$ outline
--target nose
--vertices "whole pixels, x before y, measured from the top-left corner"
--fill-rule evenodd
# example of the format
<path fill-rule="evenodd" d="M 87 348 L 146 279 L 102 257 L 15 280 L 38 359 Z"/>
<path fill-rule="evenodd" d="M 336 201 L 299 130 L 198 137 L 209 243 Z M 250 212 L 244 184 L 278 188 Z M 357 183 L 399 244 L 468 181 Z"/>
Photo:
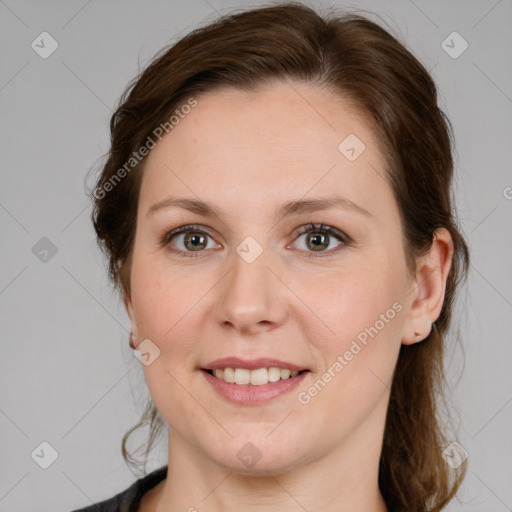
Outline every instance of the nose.
<path fill-rule="evenodd" d="M 274 265 L 270 264 L 264 251 L 254 262 L 248 263 L 236 253 L 233 254 L 233 265 L 231 270 L 222 282 L 216 308 L 216 318 L 219 324 L 225 329 L 230 329 L 245 334 L 255 334 L 269 330 L 272 330 L 285 322 L 288 312 L 287 288 L 275 274 L 279 274 Z"/>

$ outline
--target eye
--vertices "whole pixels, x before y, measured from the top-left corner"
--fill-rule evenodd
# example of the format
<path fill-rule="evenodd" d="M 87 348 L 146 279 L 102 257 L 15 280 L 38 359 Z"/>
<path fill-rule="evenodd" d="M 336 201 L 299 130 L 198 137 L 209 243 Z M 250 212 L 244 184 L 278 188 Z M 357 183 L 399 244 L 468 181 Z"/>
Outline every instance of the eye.
<path fill-rule="evenodd" d="M 213 234 L 211 234 L 209 228 L 197 225 L 185 225 L 165 233 L 161 239 L 160 244 L 162 247 L 166 247 L 173 253 L 190 257 L 198 257 L 204 249 L 211 249 L 220 248 L 221 246 L 213 242 Z M 350 245 L 351 239 L 348 235 L 333 227 L 321 224 L 317 225 L 311 223 L 299 228 L 297 240 L 306 235 L 304 240 L 305 244 L 304 248 L 299 247 L 300 250 L 306 252 L 308 257 L 326 257 L 338 252 L 342 246 Z M 333 249 L 332 245 L 336 240 L 338 243 Z M 331 247 L 331 250 L 325 250 Z"/>
<path fill-rule="evenodd" d="M 178 254 L 189 253 L 193 253 L 187 255 L 194 257 L 200 255 L 195 253 L 200 253 L 202 250 L 207 249 L 218 248 L 219 246 L 208 240 L 210 238 L 212 241 L 212 237 L 207 228 L 201 226 L 191 225 L 186 225 L 175 229 L 165 234 L 161 240 L 161 244 L 163 247 L 167 246 L 170 251 Z M 181 243 L 181 247 L 175 248 Z"/>
<path fill-rule="evenodd" d="M 345 246 L 350 244 L 350 237 L 332 226 L 316 225 L 312 223 L 310 224 L 299 228 L 299 235 L 298 240 L 305 234 L 304 247 L 299 249 L 308 252 L 307 257 L 323 257 L 339 251 L 339 246 Z M 332 249 L 332 244 L 336 241 L 340 242 Z M 331 250 L 327 251 L 325 250 L 331 246 Z"/>

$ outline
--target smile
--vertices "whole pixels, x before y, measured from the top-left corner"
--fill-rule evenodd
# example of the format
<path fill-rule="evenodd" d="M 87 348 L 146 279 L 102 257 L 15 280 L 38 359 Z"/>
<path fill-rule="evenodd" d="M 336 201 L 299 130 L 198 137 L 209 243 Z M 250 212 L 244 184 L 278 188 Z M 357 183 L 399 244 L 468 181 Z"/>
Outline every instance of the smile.
<path fill-rule="evenodd" d="M 225 382 L 240 385 L 248 385 L 259 386 L 264 385 L 282 380 L 287 380 L 295 377 L 301 372 L 274 367 L 251 370 L 242 368 L 232 368 L 228 367 L 223 369 L 207 370 L 206 371 L 215 377 L 224 381 Z"/>
<path fill-rule="evenodd" d="M 273 367 L 252 370 L 228 367 L 224 369 L 209 370 L 203 369 L 201 373 L 217 394 L 224 399 L 237 405 L 259 405 L 287 394 L 294 390 L 307 375 L 311 373 L 309 370 L 295 371 Z M 222 377 L 220 378 L 214 375 L 214 371 L 219 375 L 222 370 Z M 271 382 L 271 378 L 276 378 L 279 371 L 279 379 Z M 234 382 L 227 382 L 226 379 L 234 378 Z M 283 371 L 284 378 L 280 375 Z"/>

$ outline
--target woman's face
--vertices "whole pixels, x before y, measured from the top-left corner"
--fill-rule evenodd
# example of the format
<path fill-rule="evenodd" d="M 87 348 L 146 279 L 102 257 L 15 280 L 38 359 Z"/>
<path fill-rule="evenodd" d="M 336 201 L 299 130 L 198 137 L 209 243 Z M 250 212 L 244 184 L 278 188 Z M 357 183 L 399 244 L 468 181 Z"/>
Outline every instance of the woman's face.
<path fill-rule="evenodd" d="M 407 278 L 399 214 L 374 137 L 361 118 L 340 99 L 312 85 L 279 83 L 250 94 L 228 88 L 197 97 L 197 104 L 148 154 L 140 194 L 131 275 L 131 295 L 125 299 L 137 345 L 144 340 L 145 377 L 153 400 L 177 440 L 207 464 L 216 463 L 240 472 L 281 471 L 317 460 L 361 450 L 358 457 L 379 452 L 392 377 L 413 295 L 411 281 Z M 250 372 L 252 368 L 273 367 L 307 369 L 291 379 L 260 385 L 243 383 L 248 379 L 282 379 L 279 370 Z M 225 370 L 222 380 L 205 372 L 220 358 L 238 358 L 243 361 L 219 362 L 220 367 L 240 368 L 235 372 Z M 168 233 L 187 225 L 194 226 L 173 236 Z M 274 361 L 254 361 L 263 357 Z"/>

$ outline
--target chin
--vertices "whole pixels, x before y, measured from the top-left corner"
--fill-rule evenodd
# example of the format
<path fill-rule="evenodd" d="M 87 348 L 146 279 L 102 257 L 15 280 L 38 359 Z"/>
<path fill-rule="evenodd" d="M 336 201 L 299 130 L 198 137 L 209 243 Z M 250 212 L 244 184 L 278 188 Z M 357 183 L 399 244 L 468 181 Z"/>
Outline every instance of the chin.
<path fill-rule="evenodd" d="M 268 476 L 268 473 L 275 474 L 280 474 L 285 473 L 298 466 L 304 457 L 299 451 L 304 448 L 299 441 L 296 446 L 288 441 L 286 448 L 281 444 L 272 442 L 265 438 L 266 433 L 259 438 L 252 435 L 250 441 L 241 442 L 242 436 L 235 438 L 227 448 L 225 445 L 220 453 L 210 453 L 210 458 L 215 462 L 223 466 L 227 469 L 242 475 L 255 476 Z"/>

